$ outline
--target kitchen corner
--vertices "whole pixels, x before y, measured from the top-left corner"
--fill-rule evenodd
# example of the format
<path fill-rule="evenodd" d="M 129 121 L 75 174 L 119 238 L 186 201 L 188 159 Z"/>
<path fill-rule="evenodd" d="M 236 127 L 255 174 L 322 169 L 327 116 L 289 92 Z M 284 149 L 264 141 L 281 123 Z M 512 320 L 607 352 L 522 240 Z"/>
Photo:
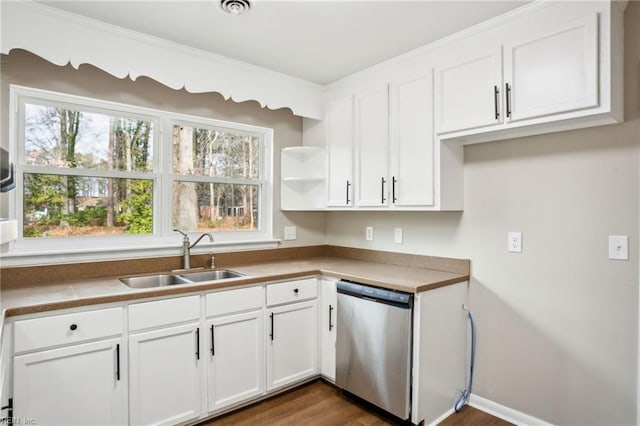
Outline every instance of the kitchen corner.
<path fill-rule="evenodd" d="M 41 380 L 49 380 L 49 369 L 56 369 L 74 354 L 87 358 L 89 367 L 74 375 L 69 383 L 84 382 L 86 374 L 92 377 L 90 384 L 103 393 L 105 404 L 127 406 L 125 390 L 128 382 L 132 424 L 181 413 L 180 422 L 203 421 L 321 377 L 338 385 L 338 367 L 359 362 L 335 357 L 342 344 L 336 342 L 336 336 L 356 329 L 337 303 L 339 283 L 346 282 L 387 294 L 391 305 L 396 297 L 410 300 L 403 310 L 406 319 L 397 330 L 378 329 L 393 340 L 395 335 L 406 335 L 405 355 L 397 359 L 406 375 L 403 419 L 430 423 L 450 412 L 453 394 L 463 387 L 465 328 L 460 306 L 465 302 L 470 273 L 470 260 L 413 255 L 325 245 L 217 254 L 216 265 L 242 274 L 234 278 L 140 289 L 127 286 L 119 278 L 133 274 L 165 273 L 181 264 L 181 257 L 3 269 L 2 304 L 3 311 L 4 371 L 12 358 L 15 410 L 25 413 Z M 165 408 L 169 414 L 146 409 L 143 401 L 166 382 L 161 377 L 167 362 L 183 373 L 170 383 L 181 396 Z M 82 410 L 72 418 L 95 421 L 92 411 Z M 193 256 L 193 268 L 206 264 L 210 256 Z M 98 373 L 115 358 L 115 370 L 103 377 Z M 147 347 L 165 354 L 156 366 Z M 125 409 L 117 409 L 110 420 L 123 422 Z M 49 365 L 39 373 L 29 374 L 41 360 Z M 372 316 L 365 323 L 386 324 L 383 317 Z M 389 354 L 397 351 L 392 343 L 383 352 Z M 388 365 L 388 374 L 397 374 L 393 365 Z M 116 376 L 116 388 L 104 385 L 113 381 Z M 204 397 L 209 398 L 206 408 L 201 404 Z M 221 371 L 233 371 L 228 379 Z M 379 385 L 379 392 L 386 392 L 386 386 Z M 434 391 L 433 385 L 448 392 Z M 195 339 L 195 363 L 192 351 Z"/>

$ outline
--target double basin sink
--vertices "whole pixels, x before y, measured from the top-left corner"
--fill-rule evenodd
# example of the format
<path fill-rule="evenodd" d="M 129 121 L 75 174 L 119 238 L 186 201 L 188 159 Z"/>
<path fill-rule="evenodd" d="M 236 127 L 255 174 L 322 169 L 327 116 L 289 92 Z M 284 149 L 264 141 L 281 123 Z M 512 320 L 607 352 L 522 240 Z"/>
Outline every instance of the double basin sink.
<path fill-rule="evenodd" d="M 186 284 L 200 283 L 241 277 L 245 275 L 243 274 L 224 269 L 214 270 L 192 272 L 187 272 L 176 274 L 159 274 L 121 278 L 120 281 L 132 288 L 147 288 Z"/>

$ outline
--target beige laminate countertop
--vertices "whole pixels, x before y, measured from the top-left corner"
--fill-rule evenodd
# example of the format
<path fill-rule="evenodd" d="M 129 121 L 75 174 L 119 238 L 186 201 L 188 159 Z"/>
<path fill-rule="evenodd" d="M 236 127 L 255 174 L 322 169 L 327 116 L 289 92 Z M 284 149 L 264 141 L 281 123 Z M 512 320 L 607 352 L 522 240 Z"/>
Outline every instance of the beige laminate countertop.
<path fill-rule="evenodd" d="M 243 277 L 206 283 L 184 284 L 165 287 L 144 289 L 133 289 L 120 282 L 121 275 L 99 278 L 71 279 L 45 284 L 28 284 L 3 286 L 0 294 L 1 305 L 6 317 L 90 305 L 200 292 L 288 279 L 320 274 L 334 278 L 351 280 L 366 284 L 413 293 L 417 293 L 452 284 L 469 280 L 469 273 L 448 272 L 420 267 L 398 265 L 365 260 L 332 256 L 319 256 L 297 259 L 283 260 L 237 265 L 225 265 L 224 268 L 243 273 Z"/>

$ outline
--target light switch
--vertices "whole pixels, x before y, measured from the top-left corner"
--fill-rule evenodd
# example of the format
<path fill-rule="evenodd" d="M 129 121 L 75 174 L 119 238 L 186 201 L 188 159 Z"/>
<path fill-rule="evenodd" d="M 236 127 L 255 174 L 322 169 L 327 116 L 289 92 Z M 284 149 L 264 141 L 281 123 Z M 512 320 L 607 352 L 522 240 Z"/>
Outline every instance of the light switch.
<path fill-rule="evenodd" d="M 296 240 L 297 237 L 296 226 L 285 226 L 284 229 L 284 240 Z"/>
<path fill-rule="evenodd" d="M 628 236 L 609 236 L 609 259 L 620 260 L 628 260 Z"/>
<path fill-rule="evenodd" d="M 365 232 L 365 239 L 368 241 L 372 241 L 373 239 L 373 227 L 369 226 L 367 226 Z"/>
<path fill-rule="evenodd" d="M 514 252 L 518 253 L 522 252 L 522 233 L 520 232 L 508 232 L 508 252 Z"/>

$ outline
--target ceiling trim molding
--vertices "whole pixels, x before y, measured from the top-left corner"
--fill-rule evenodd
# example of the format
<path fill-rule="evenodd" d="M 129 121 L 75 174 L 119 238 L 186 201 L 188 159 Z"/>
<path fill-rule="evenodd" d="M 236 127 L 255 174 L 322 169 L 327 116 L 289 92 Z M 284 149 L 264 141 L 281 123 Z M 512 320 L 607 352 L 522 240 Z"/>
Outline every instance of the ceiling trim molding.
<path fill-rule="evenodd" d="M 7 54 L 14 49 L 24 49 L 60 66 L 70 65 L 77 69 L 81 64 L 91 64 L 120 79 L 128 77 L 134 80 L 141 76 L 149 77 L 175 90 L 184 89 L 192 93 L 217 92 L 225 98 L 238 102 L 253 100 L 270 109 L 290 108 L 295 115 L 316 119 L 322 119 L 322 86 L 267 69 L 98 21 L 30 1 L 4 1 L 0 3 L 1 40 L 0 53 Z"/>

